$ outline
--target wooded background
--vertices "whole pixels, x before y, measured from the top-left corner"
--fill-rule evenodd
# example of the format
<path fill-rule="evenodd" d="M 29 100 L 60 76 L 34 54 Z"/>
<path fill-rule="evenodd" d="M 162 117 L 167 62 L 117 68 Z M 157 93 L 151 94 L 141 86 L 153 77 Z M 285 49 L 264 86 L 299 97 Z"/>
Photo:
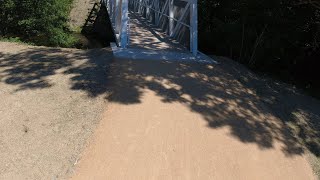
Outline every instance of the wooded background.
<path fill-rule="evenodd" d="M 34 43 L 38 45 L 56 46 L 67 47 L 72 46 L 75 41 L 69 29 L 67 24 L 72 3 L 73 0 L 0 0 L 0 36 L 7 37 L 18 37 L 25 41 Z"/>
<path fill-rule="evenodd" d="M 294 83 L 300 87 L 312 90 L 315 93 L 320 90 L 320 74 L 318 70 L 320 57 L 320 1 L 296 0 L 227 0 L 199 0 L 199 25 L 200 49 L 208 53 L 225 56 L 229 57 L 244 64 L 257 71 L 270 74 L 291 83 Z"/>

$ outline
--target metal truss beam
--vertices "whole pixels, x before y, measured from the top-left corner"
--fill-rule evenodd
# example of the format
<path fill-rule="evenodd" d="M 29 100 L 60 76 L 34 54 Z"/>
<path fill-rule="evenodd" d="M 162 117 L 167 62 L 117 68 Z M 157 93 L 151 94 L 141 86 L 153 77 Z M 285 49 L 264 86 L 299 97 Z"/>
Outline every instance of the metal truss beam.
<path fill-rule="evenodd" d="M 168 22 L 169 30 L 168 36 L 176 39 L 183 27 L 189 28 L 190 34 L 189 38 L 190 40 L 190 51 L 195 55 L 197 55 L 198 49 L 198 11 L 197 0 L 181 0 L 187 2 L 183 9 L 182 13 L 176 14 L 177 8 L 175 5 L 175 0 L 103 0 L 107 7 L 111 23 L 112 23 L 117 40 L 119 46 L 126 48 L 128 44 L 129 30 L 128 15 L 128 11 L 129 5 L 133 11 L 145 16 L 146 19 L 150 20 L 154 20 L 154 24 L 158 26 L 163 21 L 163 17 L 168 18 Z M 187 19 L 190 19 L 190 22 L 187 22 Z"/>

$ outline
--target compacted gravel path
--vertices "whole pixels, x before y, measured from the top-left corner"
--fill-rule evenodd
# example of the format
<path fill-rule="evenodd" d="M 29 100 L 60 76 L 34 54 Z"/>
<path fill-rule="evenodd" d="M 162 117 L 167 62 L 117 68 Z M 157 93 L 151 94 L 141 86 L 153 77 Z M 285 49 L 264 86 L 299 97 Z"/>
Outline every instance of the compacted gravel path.
<path fill-rule="evenodd" d="M 316 179 L 307 160 L 308 151 L 315 152 L 316 146 L 306 149 L 304 144 L 316 144 L 318 140 L 316 125 L 319 121 L 320 107 L 319 101 L 301 94 L 296 90 L 280 83 L 258 77 L 242 66 L 226 59 L 218 59 L 219 65 L 202 63 L 144 60 L 116 59 L 109 48 L 101 49 L 85 50 L 38 47 L 0 42 L 0 179 L 86 179 L 276 179 Z"/>
<path fill-rule="evenodd" d="M 316 179 L 305 156 L 304 150 L 290 134 L 289 130 L 268 102 L 272 102 L 275 94 L 269 94 L 265 98 L 249 86 L 240 83 L 240 78 L 249 82 L 254 80 L 251 73 L 239 65 L 232 64 L 227 60 L 220 65 L 157 61 L 116 59 L 111 66 L 109 81 L 108 105 L 101 121 L 88 147 L 82 155 L 78 168 L 72 178 L 76 180 L 99 179 L 239 179 Z M 231 69 L 238 66 L 243 75 L 238 74 Z M 294 97 L 301 97 L 291 94 L 291 100 L 295 101 Z M 259 85 L 266 86 L 266 82 L 261 81 Z M 263 86 L 263 90 L 266 94 L 268 89 Z M 316 108 L 320 107 L 316 100 Z M 290 95 L 289 91 L 284 93 Z"/>

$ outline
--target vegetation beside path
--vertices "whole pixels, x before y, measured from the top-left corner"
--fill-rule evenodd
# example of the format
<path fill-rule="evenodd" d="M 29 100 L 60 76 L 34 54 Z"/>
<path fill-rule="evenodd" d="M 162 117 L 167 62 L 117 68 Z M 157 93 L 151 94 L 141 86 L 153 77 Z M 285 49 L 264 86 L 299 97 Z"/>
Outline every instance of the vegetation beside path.
<path fill-rule="evenodd" d="M 247 0 L 198 0 L 199 4 L 199 44 L 202 51 L 222 56 L 226 56 L 243 64 L 255 71 L 266 73 L 280 79 L 291 83 L 306 90 L 315 96 L 320 97 L 319 59 L 320 59 L 320 1 L 294 0 L 263 0 L 259 1 Z"/>
<path fill-rule="evenodd" d="M 4 0 L 0 2 L 0 37 L 11 40 L 13 36 L 17 40 L 35 44 L 36 45 L 54 46 L 67 47 L 72 47 L 76 42 L 76 38 L 72 34 L 68 26 L 69 12 L 70 14 L 71 7 L 73 0 L 43 0 L 39 1 L 31 0 L 26 0 L 22 1 L 18 0 Z"/>

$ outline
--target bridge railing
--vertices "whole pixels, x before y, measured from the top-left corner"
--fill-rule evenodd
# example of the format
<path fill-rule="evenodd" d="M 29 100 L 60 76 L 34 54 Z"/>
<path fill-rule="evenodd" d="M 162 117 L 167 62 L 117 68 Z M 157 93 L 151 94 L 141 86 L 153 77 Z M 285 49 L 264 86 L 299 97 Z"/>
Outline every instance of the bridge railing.
<path fill-rule="evenodd" d="M 197 7 L 197 0 L 129 0 L 129 5 L 134 13 L 138 13 L 143 16 L 147 19 L 154 23 L 154 25 L 162 27 L 167 25 L 162 24 L 167 24 L 168 28 L 167 35 L 174 39 L 177 39 L 181 41 L 188 41 L 190 50 L 193 54 L 197 54 L 198 48 L 198 30 L 197 26 L 198 22 Z M 189 31 L 189 37 L 187 36 L 178 37 L 181 33 L 181 32 Z"/>
<path fill-rule="evenodd" d="M 127 47 L 129 40 L 129 26 L 128 9 L 129 5 L 133 12 L 139 13 L 149 20 L 152 15 L 151 21 L 158 26 L 166 19 L 168 23 L 168 36 L 176 39 L 183 28 L 187 28 L 189 33 L 189 48 L 192 53 L 196 55 L 198 51 L 198 13 L 197 0 L 103 0 L 104 3 L 108 10 L 109 15 L 117 41 L 118 45 L 123 48 Z"/>

